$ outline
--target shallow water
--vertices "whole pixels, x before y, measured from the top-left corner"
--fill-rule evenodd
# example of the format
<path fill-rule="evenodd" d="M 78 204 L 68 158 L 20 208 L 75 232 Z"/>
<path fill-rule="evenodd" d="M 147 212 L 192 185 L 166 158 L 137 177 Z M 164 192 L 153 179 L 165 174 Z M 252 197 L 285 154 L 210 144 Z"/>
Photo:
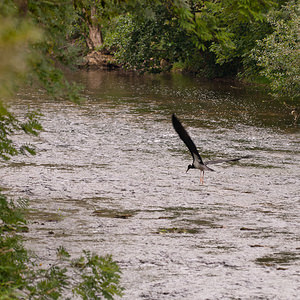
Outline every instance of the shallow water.
<path fill-rule="evenodd" d="M 300 199 L 300 174 L 299 127 L 292 126 L 292 117 L 262 92 L 255 89 L 222 82 L 206 82 L 178 75 L 158 76 L 127 74 L 115 72 L 80 72 L 71 76 L 86 85 L 86 102 L 80 106 L 67 102 L 54 101 L 40 91 L 24 90 L 9 105 L 18 115 L 29 107 L 41 110 L 44 129 L 38 138 L 17 137 L 17 141 L 27 139 L 37 147 L 38 153 L 32 157 L 21 156 L 1 164 L 0 173 L 3 186 L 11 188 L 8 193 L 16 197 L 30 198 L 29 232 L 25 234 L 27 247 L 34 250 L 46 264 L 52 261 L 57 247 L 62 245 L 76 257 L 85 248 L 101 254 L 111 253 L 122 269 L 122 283 L 125 288 L 124 299 L 295 299 L 300 295 L 300 231 L 299 227 Z M 174 111 L 190 133 L 204 159 L 228 158 L 252 154 L 252 158 L 238 162 L 213 166 L 214 172 L 205 172 L 205 185 L 199 184 L 199 170 L 185 171 L 191 160 L 190 154 L 172 127 L 170 118 Z"/>

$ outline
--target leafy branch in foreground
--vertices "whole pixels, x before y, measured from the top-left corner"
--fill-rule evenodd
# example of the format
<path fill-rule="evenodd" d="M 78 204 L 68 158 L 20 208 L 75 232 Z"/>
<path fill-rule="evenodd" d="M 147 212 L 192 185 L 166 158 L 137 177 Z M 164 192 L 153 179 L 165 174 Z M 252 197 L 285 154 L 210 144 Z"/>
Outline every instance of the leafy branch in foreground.
<path fill-rule="evenodd" d="M 113 261 L 110 255 L 102 257 L 88 251 L 83 251 L 83 255 L 79 258 L 75 260 L 71 260 L 70 255 L 62 246 L 57 249 L 57 260 L 48 268 L 42 268 L 28 253 L 22 244 L 22 240 L 18 233 L 28 229 L 23 214 L 26 202 L 19 200 L 16 204 L 9 202 L 6 196 L 0 194 L 0 299 L 54 299 L 65 298 L 73 293 L 83 299 L 113 299 L 114 295 L 122 296 L 123 289 L 120 285 L 120 276 L 121 272 L 116 262 Z"/>
<path fill-rule="evenodd" d="M 104 257 L 99 257 L 99 256 L 88 251 L 84 250 L 83 252 L 83 256 L 73 262 L 72 266 L 80 272 L 82 280 L 73 290 L 76 294 L 80 295 L 84 299 L 99 299 L 101 294 L 105 299 L 113 299 L 113 295 L 122 296 L 122 289 L 119 285 L 120 277 L 120 270 L 116 262 L 113 261 L 111 254 Z"/>
<path fill-rule="evenodd" d="M 30 299 L 57 299 L 71 293 L 78 296 L 83 299 L 114 299 L 114 295 L 122 296 L 123 289 L 120 285 L 120 270 L 116 262 L 113 261 L 110 255 L 102 257 L 88 251 L 84 250 L 83 254 L 80 258 L 73 260 L 70 259 L 70 255 L 64 247 L 57 248 L 57 261 L 48 269 L 43 269 L 35 265 L 36 271 L 29 276 L 25 292 Z"/>
<path fill-rule="evenodd" d="M 22 212 L 22 208 L 12 202 L 9 202 L 4 195 L 0 194 L 0 299 L 17 299 L 18 294 L 18 290 L 23 288 L 24 284 L 24 280 L 22 273 L 27 269 L 26 264 L 28 260 L 27 252 L 22 245 L 21 240 L 17 233 L 26 227 L 26 222 L 23 217 Z"/>
<path fill-rule="evenodd" d="M 36 136 L 42 130 L 42 126 L 39 121 L 41 114 L 34 112 L 28 112 L 25 116 L 25 120 L 21 121 L 14 117 L 0 102 L 0 158 L 7 160 L 12 156 L 29 153 L 30 154 L 35 154 L 34 147 L 28 144 L 16 145 L 11 138 L 12 136 L 22 132 Z"/>

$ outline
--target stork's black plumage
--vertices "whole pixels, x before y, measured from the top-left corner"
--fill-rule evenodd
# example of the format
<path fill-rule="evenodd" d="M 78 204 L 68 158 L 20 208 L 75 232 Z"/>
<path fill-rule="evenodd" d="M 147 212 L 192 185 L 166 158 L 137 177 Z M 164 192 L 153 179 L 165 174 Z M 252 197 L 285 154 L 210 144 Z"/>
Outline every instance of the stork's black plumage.
<path fill-rule="evenodd" d="M 237 161 L 243 158 L 248 158 L 251 156 L 245 156 L 237 158 L 221 160 L 208 161 L 204 163 L 194 143 L 187 132 L 178 119 L 174 113 L 172 116 L 172 121 L 174 129 L 190 151 L 193 158 L 193 163 L 189 165 L 188 166 L 187 173 L 189 169 L 199 169 L 200 171 L 200 183 L 203 183 L 204 177 L 204 170 L 215 171 L 206 165 L 211 164 L 215 164 L 224 162 Z"/>

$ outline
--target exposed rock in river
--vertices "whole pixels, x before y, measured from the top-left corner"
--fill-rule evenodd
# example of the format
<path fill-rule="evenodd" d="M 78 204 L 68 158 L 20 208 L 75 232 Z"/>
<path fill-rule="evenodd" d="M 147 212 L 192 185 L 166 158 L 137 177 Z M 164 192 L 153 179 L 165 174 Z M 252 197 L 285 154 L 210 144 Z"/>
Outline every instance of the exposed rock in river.
<path fill-rule="evenodd" d="M 82 67 L 92 69 L 112 69 L 119 68 L 120 66 L 116 61 L 112 54 L 105 54 L 99 51 L 92 51 L 85 57 L 83 62 Z"/>

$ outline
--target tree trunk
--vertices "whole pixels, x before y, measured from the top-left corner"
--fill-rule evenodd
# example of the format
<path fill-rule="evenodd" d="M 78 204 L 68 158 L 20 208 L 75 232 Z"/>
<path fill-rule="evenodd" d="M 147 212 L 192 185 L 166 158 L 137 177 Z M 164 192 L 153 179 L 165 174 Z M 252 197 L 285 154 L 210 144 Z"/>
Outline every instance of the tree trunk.
<path fill-rule="evenodd" d="M 25 17 L 27 15 L 28 7 L 28 0 L 14 0 L 15 3 L 19 10 L 19 13 L 21 17 Z"/>
<path fill-rule="evenodd" d="M 101 47 L 103 44 L 103 39 L 102 34 L 96 15 L 96 11 L 95 7 L 92 7 L 91 10 L 91 16 L 90 21 L 88 25 L 89 31 L 89 35 L 87 38 L 86 36 L 87 44 L 90 50 L 94 50 Z"/>
<path fill-rule="evenodd" d="M 87 44 L 90 50 L 94 50 L 102 46 L 103 44 L 102 34 L 99 26 L 94 24 L 89 24 L 89 35 L 87 38 Z"/>

